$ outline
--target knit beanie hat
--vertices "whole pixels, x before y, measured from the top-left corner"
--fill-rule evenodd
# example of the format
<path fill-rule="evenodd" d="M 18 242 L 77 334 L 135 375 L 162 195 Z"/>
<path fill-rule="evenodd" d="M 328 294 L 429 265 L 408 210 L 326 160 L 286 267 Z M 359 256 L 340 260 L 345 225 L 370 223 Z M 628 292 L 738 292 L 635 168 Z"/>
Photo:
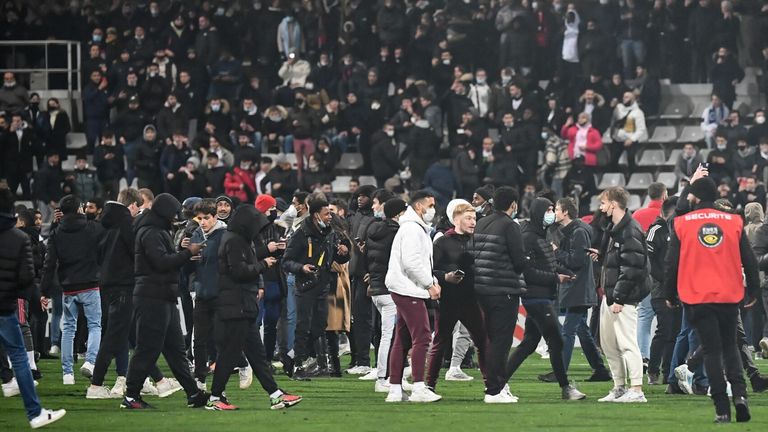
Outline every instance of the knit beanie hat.
<path fill-rule="evenodd" d="M 392 198 L 384 203 L 384 211 L 386 219 L 390 219 L 398 215 L 406 210 L 407 205 L 403 199 L 397 198 Z"/>
<path fill-rule="evenodd" d="M 264 214 L 267 214 L 270 208 L 276 206 L 276 200 L 270 195 L 262 194 L 257 197 L 255 201 L 255 206 L 257 210 Z"/>
<path fill-rule="evenodd" d="M 713 203 L 717 197 L 717 187 L 715 183 L 710 177 L 704 177 L 697 180 L 691 184 L 689 192 L 695 196 L 703 202 L 708 202 Z"/>

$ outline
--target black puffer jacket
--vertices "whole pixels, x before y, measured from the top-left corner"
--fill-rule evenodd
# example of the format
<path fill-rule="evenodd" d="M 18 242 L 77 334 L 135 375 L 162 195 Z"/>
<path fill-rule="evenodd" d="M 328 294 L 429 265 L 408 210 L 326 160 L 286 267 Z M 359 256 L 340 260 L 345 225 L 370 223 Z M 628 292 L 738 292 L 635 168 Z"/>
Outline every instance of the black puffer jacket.
<path fill-rule="evenodd" d="M 349 220 L 350 224 L 350 237 L 353 239 L 357 238 L 366 239 L 366 233 L 372 223 L 376 220 L 373 216 L 373 212 L 370 206 L 364 209 L 360 208 Z M 365 262 L 365 257 L 355 244 L 354 251 L 350 258 L 349 270 L 350 276 L 361 277 L 366 273 L 367 266 Z"/>
<path fill-rule="evenodd" d="M 218 252 L 219 266 L 219 292 L 216 302 L 216 313 L 218 318 L 223 320 L 240 319 L 255 319 L 258 315 L 258 300 L 259 276 L 267 267 L 265 263 L 256 259 L 256 254 L 252 245 L 254 241 L 259 242 L 259 235 L 266 226 L 270 225 L 268 219 L 253 206 L 241 206 L 234 213 L 221 240 Z"/>
<path fill-rule="evenodd" d="M 34 282 L 34 266 L 29 236 L 15 227 L 16 219 L 10 216 L 0 216 L 0 265 L 0 315 L 6 315 L 18 310 L 18 299 L 24 297 L 29 286 Z"/>
<path fill-rule="evenodd" d="M 378 221 L 371 224 L 368 230 L 365 240 L 365 255 L 367 266 L 367 270 L 370 277 L 370 292 L 372 296 L 390 294 L 385 284 L 386 273 L 387 273 L 393 240 L 399 228 L 399 224 L 393 220 L 389 219 L 382 221 Z"/>
<path fill-rule="evenodd" d="M 526 266 L 526 260 L 523 248 L 521 230 L 520 226 L 506 214 L 500 211 L 496 211 L 490 215 L 485 217 L 478 221 L 473 239 L 470 243 L 469 250 L 475 260 L 475 294 L 480 295 L 519 295 L 525 292 L 525 284 L 522 274 Z"/>
<path fill-rule="evenodd" d="M 134 270 L 134 245 L 133 218 L 128 207 L 116 202 L 107 202 L 102 213 L 101 223 L 105 231 L 99 243 L 99 263 L 102 269 L 99 282 L 102 290 L 114 288 L 132 289 L 135 281 Z"/>
<path fill-rule="evenodd" d="M 258 257 L 272 256 L 278 259 L 278 264 L 284 253 L 284 250 L 278 249 L 271 254 L 268 249 L 268 243 L 273 242 L 279 243 L 281 239 L 285 239 L 285 228 L 274 223 L 269 223 L 261 232 L 259 236 L 260 240 L 256 242 L 256 252 Z M 287 288 L 285 280 L 285 276 L 279 265 L 275 265 L 264 271 L 263 278 L 266 281 L 279 282 L 283 296 L 287 295 Z"/>
<path fill-rule="evenodd" d="M 763 272 L 763 279 L 762 283 L 763 287 L 768 286 L 768 223 L 765 223 L 756 230 L 752 244 L 758 263 L 760 271 Z"/>
<path fill-rule="evenodd" d="M 176 303 L 179 293 L 178 286 L 180 270 L 193 255 L 187 248 L 177 253 L 174 248 L 173 242 L 170 232 L 172 226 L 171 222 L 182 206 L 176 198 L 169 194 L 163 193 L 156 197 L 151 209 L 144 212 L 137 220 L 134 228 L 135 236 L 135 281 L 134 296 L 152 298 Z"/>
<path fill-rule="evenodd" d="M 41 284 L 44 296 L 49 297 L 49 292 L 54 274 L 58 271 L 58 279 L 65 294 L 94 288 L 98 286 L 99 278 L 99 271 L 97 245 L 103 231 L 102 227 L 95 222 L 87 220 L 84 214 L 69 214 L 64 216 L 56 229 L 49 239 L 48 248 Z"/>
<path fill-rule="evenodd" d="M 635 304 L 639 302 L 649 293 L 648 270 L 645 245 L 645 236 L 639 224 L 632 217 L 628 211 L 617 225 L 609 225 L 601 252 L 604 257 L 602 278 L 607 302 L 608 305 L 616 304 Z"/>
<path fill-rule="evenodd" d="M 553 299 L 557 298 L 558 273 L 567 274 L 573 274 L 569 270 L 561 268 L 557 263 L 552 245 L 547 239 L 543 223 L 544 216 L 548 209 L 553 206 L 552 202 L 545 198 L 536 198 L 530 207 L 531 217 L 530 222 L 526 223 L 522 230 L 522 234 L 524 249 L 529 262 L 524 274 L 527 290 L 524 295 L 525 298 L 547 299 Z"/>
<path fill-rule="evenodd" d="M 664 287 L 665 273 L 665 261 L 667 254 L 670 238 L 670 231 L 668 222 L 659 216 L 649 228 L 647 235 L 646 241 L 651 271 L 652 284 L 650 288 L 652 299 L 666 299 Z"/>
<path fill-rule="evenodd" d="M 597 304 L 597 296 L 593 268 L 593 261 L 585 250 L 591 247 L 592 228 L 581 220 L 577 219 L 561 229 L 562 238 L 555 255 L 559 263 L 576 274 L 575 280 L 566 282 L 560 285 L 558 303 L 561 308 L 568 308 L 588 306 L 593 306 Z"/>
<path fill-rule="evenodd" d="M 451 300 L 456 298 L 460 301 L 474 299 L 475 272 L 474 257 L 466 250 L 472 237 L 465 234 L 458 234 L 452 227 L 434 243 L 433 254 L 434 268 L 433 272 L 442 288 L 441 299 Z M 464 277 L 459 284 L 453 284 L 445 281 L 445 274 L 459 269 L 465 273 Z"/>

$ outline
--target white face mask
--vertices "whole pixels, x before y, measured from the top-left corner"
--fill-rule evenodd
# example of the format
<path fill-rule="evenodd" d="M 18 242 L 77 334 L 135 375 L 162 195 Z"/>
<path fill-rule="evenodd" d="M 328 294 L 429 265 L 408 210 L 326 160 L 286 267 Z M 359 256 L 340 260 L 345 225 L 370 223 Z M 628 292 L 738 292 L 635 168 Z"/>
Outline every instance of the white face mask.
<path fill-rule="evenodd" d="M 761 124 L 765 123 L 765 117 L 763 116 L 756 116 L 755 119 L 755 123 L 757 124 Z"/>
<path fill-rule="evenodd" d="M 436 212 L 435 208 L 433 206 L 432 208 L 428 208 L 423 216 L 423 219 L 425 223 L 430 224 L 433 222 Z"/>
<path fill-rule="evenodd" d="M 544 214 L 543 223 L 544 227 L 546 227 L 550 226 L 555 223 L 556 218 L 554 212 L 549 212 Z"/>
<path fill-rule="evenodd" d="M 379 210 L 374 212 L 374 217 L 378 219 L 385 219 L 385 214 L 383 211 Z"/>
<path fill-rule="evenodd" d="M 212 104 L 211 106 L 211 110 L 214 112 L 219 112 L 221 108 L 221 105 L 216 104 Z"/>
<path fill-rule="evenodd" d="M 386 134 L 389 137 L 393 137 L 395 133 L 395 131 L 393 130 L 388 130 L 387 129 Z"/>
<path fill-rule="evenodd" d="M 727 144 L 717 144 L 717 149 L 720 150 L 725 150 L 727 148 Z"/>

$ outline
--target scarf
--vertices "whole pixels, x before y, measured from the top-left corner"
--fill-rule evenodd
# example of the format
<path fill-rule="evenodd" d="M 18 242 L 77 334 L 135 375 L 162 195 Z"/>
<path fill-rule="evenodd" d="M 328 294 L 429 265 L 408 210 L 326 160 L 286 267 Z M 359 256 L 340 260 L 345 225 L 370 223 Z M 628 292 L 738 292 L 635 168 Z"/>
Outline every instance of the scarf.
<path fill-rule="evenodd" d="M 586 124 L 583 126 L 577 124 L 577 132 L 575 136 L 574 147 L 574 158 L 586 154 L 587 138 L 588 132 L 591 126 L 590 124 Z"/>

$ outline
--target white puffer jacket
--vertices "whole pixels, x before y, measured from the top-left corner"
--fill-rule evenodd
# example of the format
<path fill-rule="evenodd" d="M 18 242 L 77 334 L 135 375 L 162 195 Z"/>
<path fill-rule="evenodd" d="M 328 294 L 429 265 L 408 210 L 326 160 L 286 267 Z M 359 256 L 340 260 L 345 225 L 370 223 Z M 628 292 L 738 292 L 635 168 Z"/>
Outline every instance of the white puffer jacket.
<path fill-rule="evenodd" d="M 429 235 L 429 227 L 415 211 L 409 206 L 405 213 L 399 220 L 400 227 L 393 241 L 387 274 L 385 280 L 385 285 L 390 292 L 405 296 L 424 299 L 429 299 L 428 289 L 436 282 L 432 274 L 432 263 L 433 251 L 432 242 Z"/>

